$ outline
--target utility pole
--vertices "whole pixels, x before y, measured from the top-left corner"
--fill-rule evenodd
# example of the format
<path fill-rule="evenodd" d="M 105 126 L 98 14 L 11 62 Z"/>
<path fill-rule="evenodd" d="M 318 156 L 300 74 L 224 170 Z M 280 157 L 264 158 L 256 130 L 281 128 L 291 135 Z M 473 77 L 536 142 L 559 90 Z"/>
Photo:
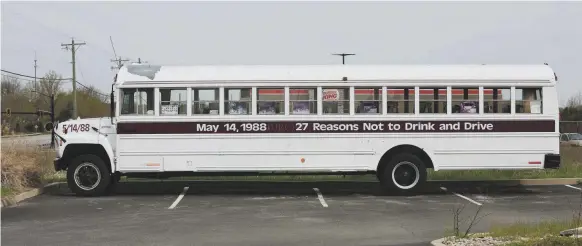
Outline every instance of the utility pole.
<path fill-rule="evenodd" d="M 54 150 L 55 146 L 55 129 L 53 124 L 55 123 L 55 96 L 56 95 L 52 94 L 50 96 L 50 109 L 51 113 L 50 117 L 51 121 L 51 143 L 50 145 Z"/>
<path fill-rule="evenodd" d="M 76 91 L 76 79 L 75 58 L 75 54 L 78 47 L 75 46 L 81 46 L 87 44 L 85 43 L 75 43 L 74 37 L 73 39 L 72 37 L 71 42 L 72 43 L 61 44 L 61 46 L 65 48 L 64 49 L 68 51 L 70 46 L 70 48 L 72 56 L 72 71 L 73 99 L 73 119 L 77 118 L 77 110 Z"/>
<path fill-rule="evenodd" d="M 347 53 L 342 53 L 338 54 L 331 54 L 334 55 L 342 56 L 342 64 L 345 65 L 345 56 L 350 56 L 355 55 L 357 54 Z"/>
<path fill-rule="evenodd" d="M 37 89 L 37 59 L 36 52 L 35 50 L 34 66 L 34 87 L 36 91 Z"/>
<path fill-rule="evenodd" d="M 112 70 L 119 69 L 123 66 L 123 62 L 128 61 L 130 60 L 126 59 L 122 59 L 122 58 L 117 56 L 115 48 L 113 42 L 112 38 L 110 35 L 110 40 L 113 52 L 116 59 L 112 59 L 111 62 L 115 62 L 117 63 L 117 67 L 111 67 Z"/>
<path fill-rule="evenodd" d="M 120 57 L 116 59 L 111 59 L 111 63 L 112 62 L 116 63 L 117 67 L 113 66 L 111 68 L 112 70 L 116 69 L 120 69 L 123 66 L 123 62 L 126 62 L 130 60 L 128 59 L 123 59 Z"/>
<path fill-rule="evenodd" d="M 37 90 L 37 61 L 36 50 L 34 53 L 34 84 L 33 89 L 35 93 Z M 30 94 L 30 98 L 29 100 L 33 98 L 33 92 L 32 90 Z"/>

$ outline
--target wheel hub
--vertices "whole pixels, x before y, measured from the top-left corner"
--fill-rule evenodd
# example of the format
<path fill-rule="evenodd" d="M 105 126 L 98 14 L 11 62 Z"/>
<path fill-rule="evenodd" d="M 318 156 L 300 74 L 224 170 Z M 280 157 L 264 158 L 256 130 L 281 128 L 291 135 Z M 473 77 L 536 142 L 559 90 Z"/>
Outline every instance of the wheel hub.
<path fill-rule="evenodd" d="M 86 162 L 81 164 L 75 169 L 74 174 L 74 180 L 76 185 L 80 188 L 84 190 L 91 190 L 98 186 L 101 180 L 101 175 L 97 166 L 92 163 Z"/>
<path fill-rule="evenodd" d="M 419 181 L 420 177 L 420 173 L 418 169 L 414 164 L 410 162 L 405 161 L 397 164 L 394 168 L 392 172 L 392 178 L 394 183 L 398 188 L 403 189 L 409 189 L 415 187 Z"/>

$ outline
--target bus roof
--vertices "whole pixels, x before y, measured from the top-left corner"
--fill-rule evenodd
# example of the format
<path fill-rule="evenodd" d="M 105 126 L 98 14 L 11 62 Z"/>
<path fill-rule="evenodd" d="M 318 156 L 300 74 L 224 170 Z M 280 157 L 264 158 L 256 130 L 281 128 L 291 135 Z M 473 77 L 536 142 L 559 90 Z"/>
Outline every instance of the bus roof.
<path fill-rule="evenodd" d="M 373 81 L 384 80 L 388 81 L 401 80 L 405 81 L 454 80 L 459 82 L 464 81 L 487 80 L 514 81 L 518 80 L 544 82 L 550 83 L 554 82 L 555 75 L 552 69 L 546 65 L 245 65 L 211 66 L 164 66 L 145 64 L 124 65 L 118 73 L 116 83 L 121 84 L 128 81 L 137 82 L 178 82 L 241 81 L 341 81 L 345 76 L 350 81 Z"/>

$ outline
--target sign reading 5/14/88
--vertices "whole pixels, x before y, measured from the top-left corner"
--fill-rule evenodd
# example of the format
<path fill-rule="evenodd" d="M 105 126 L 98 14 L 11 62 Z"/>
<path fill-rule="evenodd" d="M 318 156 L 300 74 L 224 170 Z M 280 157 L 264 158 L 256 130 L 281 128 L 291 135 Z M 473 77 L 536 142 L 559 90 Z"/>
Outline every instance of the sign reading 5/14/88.
<path fill-rule="evenodd" d="M 74 124 L 68 125 L 64 124 L 63 127 L 63 131 L 66 132 L 70 131 L 73 132 L 85 132 L 90 130 L 90 124 Z"/>

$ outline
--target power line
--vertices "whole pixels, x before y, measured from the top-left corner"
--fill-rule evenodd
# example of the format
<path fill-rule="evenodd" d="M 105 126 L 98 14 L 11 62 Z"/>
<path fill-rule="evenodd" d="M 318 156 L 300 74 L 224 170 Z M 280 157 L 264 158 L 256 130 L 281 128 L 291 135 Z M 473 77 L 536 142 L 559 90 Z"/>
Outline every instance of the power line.
<path fill-rule="evenodd" d="M 1 71 L 6 73 L 13 74 L 23 77 L 29 78 L 33 78 L 35 77 L 20 74 L 4 70 L 1 70 Z M 30 79 L 22 79 L 22 78 L 10 75 L 3 74 L 3 76 L 5 76 L 16 79 L 21 80 L 29 81 L 30 82 L 34 82 L 34 80 Z M 103 96 L 109 97 L 109 95 L 101 92 L 97 90 L 95 90 L 95 93 L 97 93 Z M 78 81 L 76 81 L 76 83 L 87 89 L 89 89 L 89 87 L 85 85 Z M 53 79 L 56 80 L 69 80 L 63 82 L 72 82 L 70 78 L 66 78 L 68 79 Z M 42 77 L 38 79 L 44 79 Z"/>
<path fill-rule="evenodd" d="M 114 57 L 118 57 L 117 56 L 114 46 L 112 38 L 112 36 L 110 36 L 110 42 L 113 50 L 114 56 Z"/>
<path fill-rule="evenodd" d="M 99 92 L 97 89 L 93 89 L 93 93 L 94 92 L 100 95 L 101 96 L 109 97 L 109 95 Z M 83 70 L 81 66 L 81 64 L 77 64 L 79 65 L 79 70 L 81 74 L 81 77 L 86 81 L 84 77 Z M 75 82 L 83 86 L 84 88 L 88 89 L 90 88 L 82 84 L 78 81 Z"/>
<path fill-rule="evenodd" d="M 19 77 L 11 75 L 3 74 L 2 75 L 2 76 L 6 76 L 6 77 L 15 79 L 20 80 L 31 82 L 34 82 L 34 80 L 30 79 L 26 79 Z M 66 82 L 70 82 L 68 81 L 63 81 Z"/>
<path fill-rule="evenodd" d="M 83 84 L 78 81 L 76 83 L 87 89 L 93 89 L 95 93 L 96 93 L 102 96 L 109 97 L 109 95 L 101 92 L 96 89 L 92 88 L 89 87 Z"/>
<path fill-rule="evenodd" d="M 1 69 L 0 70 L 0 71 L 11 74 L 23 77 L 34 79 L 43 79 L 42 77 L 38 78 L 40 77 L 25 75 L 18 73 L 13 72 Z M 71 80 L 71 78 L 63 78 L 61 79 L 53 79 L 56 80 Z"/>
<path fill-rule="evenodd" d="M 117 56 L 115 48 L 113 42 L 112 38 L 110 35 L 110 40 L 112 48 L 114 55 L 115 58 L 116 56 L 116 59 L 111 59 L 111 62 L 113 62 L 117 64 L 117 67 L 112 66 L 111 68 L 112 70 L 119 69 L 123 66 L 123 62 L 129 61 L 129 59 L 122 59 L 122 58 Z"/>
<path fill-rule="evenodd" d="M 31 79 L 27 79 L 32 76 L 26 76 L 24 75 L 21 77 L 16 76 L 7 74 L 2 74 L 2 76 L 6 76 L 6 77 L 24 81 L 31 82 L 35 83 L 35 80 Z M 62 83 L 72 82 L 71 79 L 67 78 L 68 79 L 53 79 L 56 80 L 64 82 Z M 39 79 L 43 79 L 45 78 L 39 77 Z M 22 78 L 22 77 L 26 77 L 27 78 Z M 6 71 L 1 71 L 4 72 Z M 65 80 L 67 81 L 62 81 Z"/>

